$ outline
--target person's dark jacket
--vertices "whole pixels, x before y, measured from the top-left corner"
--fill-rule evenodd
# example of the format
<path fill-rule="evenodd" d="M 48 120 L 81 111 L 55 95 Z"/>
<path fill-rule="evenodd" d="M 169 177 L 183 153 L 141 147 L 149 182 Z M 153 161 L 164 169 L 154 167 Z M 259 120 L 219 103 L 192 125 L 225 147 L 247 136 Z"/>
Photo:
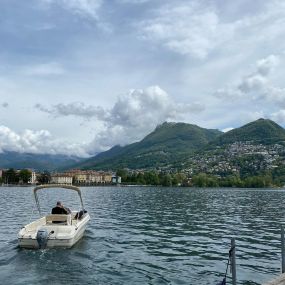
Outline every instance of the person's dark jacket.
<path fill-rule="evenodd" d="M 52 210 L 52 214 L 66 214 L 67 215 L 68 214 L 67 210 L 61 207 L 56 206 L 56 208 L 55 206 Z"/>

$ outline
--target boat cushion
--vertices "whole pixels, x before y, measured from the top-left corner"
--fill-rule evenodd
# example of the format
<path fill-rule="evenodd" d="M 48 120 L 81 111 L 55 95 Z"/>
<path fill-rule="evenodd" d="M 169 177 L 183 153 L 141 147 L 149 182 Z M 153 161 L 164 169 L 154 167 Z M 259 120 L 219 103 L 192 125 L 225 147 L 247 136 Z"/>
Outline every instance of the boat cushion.
<path fill-rule="evenodd" d="M 70 215 L 58 214 L 50 214 L 52 215 L 47 215 L 46 218 L 46 223 L 49 224 L 54 222 L 59 223 L 63 223 L 69 225 L 71 225 L 71 215 L 69 214 Z"/>

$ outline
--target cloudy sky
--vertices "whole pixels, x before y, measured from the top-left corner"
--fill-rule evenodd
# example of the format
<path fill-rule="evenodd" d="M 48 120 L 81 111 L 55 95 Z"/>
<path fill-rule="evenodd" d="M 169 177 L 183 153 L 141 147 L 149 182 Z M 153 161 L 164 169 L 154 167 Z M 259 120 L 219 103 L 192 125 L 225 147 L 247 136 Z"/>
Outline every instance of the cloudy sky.
<path fill-rule="evenodd" d="M 203 127 L 224 130 L 239 126 L 261 117 L 272 119 L 285 127 L 285 40 L 285 2 L 281 0 L 266 1 L 262 0 L 249 1 L 243 0 L 227 1 L 221 0 L 0 0 L 0 151 L 9 150 L 23 152 L 64 154 L 89 156 L 118 144 L 122 145 L 139 140 L 164 121 L 181 121 L 196 124 Z"/>

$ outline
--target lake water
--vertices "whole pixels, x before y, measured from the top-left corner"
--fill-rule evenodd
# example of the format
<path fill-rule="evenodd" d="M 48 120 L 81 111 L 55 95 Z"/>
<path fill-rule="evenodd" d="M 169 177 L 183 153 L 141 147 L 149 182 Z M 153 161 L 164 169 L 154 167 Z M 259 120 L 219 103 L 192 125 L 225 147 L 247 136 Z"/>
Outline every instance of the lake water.
<path fill-rule="evenodd" d="M 32 188 L 0 188 L 0 207 L 1 211 L 0 236 L 0 284 L 7 284 L 185 284 L 214 285 L 221 280 L 225 270 L 231 237 L 236 237 L 237 278 L 239 284 L 261 284 L 271 279 L 280 273 L 280 223 L 285 222 L 285 191 L 279 190 L 201 189 L 185 188 L 112 187 L 82 188 L 85 207 L 90 214 L 91 219 L 84 237 L 77 245 L 70 249 L 27 250 L 17 248 L 17 234 L 21 226 L 29 222 L 34 204 L 32 196 Z M 43 210 L 49 211 L 58 199 L 59 192 L 41 194 Z M 72 193 L 64 193 L 62 199 L 66 206 L 77 208 L 77 197 Z"/>

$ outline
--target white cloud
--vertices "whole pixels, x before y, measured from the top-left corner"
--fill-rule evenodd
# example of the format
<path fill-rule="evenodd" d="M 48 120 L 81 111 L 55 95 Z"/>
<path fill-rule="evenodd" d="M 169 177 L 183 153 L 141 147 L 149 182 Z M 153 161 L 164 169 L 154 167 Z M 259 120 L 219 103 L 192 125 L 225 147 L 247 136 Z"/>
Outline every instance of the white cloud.
<path fill-rule="evenodd" d="M 120 96 L 110 112 L 109 117 L 107 120 L 109 123 L 124 126 L 138 126 L 145 123 L 149 124 L 153 122 L 156 124 L 168 119 L 175 119 L 186 113 L 201 112 L 204 108 L 200 103 L 189 104 L 175 103 L 165 91 L 158 86 L 152 86 L 145 89 L 137 89 L 131 90 L 126 94 Z"/>
<path fill-rule="evenodd" d="M 113 107 L 110 109 L 105 110 L 100 107 L 92 106 L 87 106 L 83 103 L 78 102 L 67 104 L 58 104 L 48 108 L 38 104 L 36 106 L 39 110 L 53 115 L 57 117 L 76 116 L 85 119 L 89 119 L 93 118 L 103 123 L 104 127 L 96 134 L 94 139 L 87 149 L 88 153 L 95 153 L 99 151 L 107 149 L 117 144 L 123 145 L 141 139 L 158 125 L 167 120 L 177 120 L 181 118 L 186 114 L 191 114 L 203 111 L 205 107 L 197 101 L 191 104 L 175 103 L 165 91 L 158 86 L 152 86 L 145 89 L 135 89 L 131 90 L 125 94 L 119 96 Z"/>
<path fill-rule="evenodd" d="M 281 40 L 285 35 L 285 1 L 233 1 L 191 0 L 156 1 L 124 0 L 106 1 L 45 0 L 46 5 L 36 4 L 39 0 L 20 4 L 18 15 L 2 1 L 1 8 L 8 12 L 3 15 L 2 33 L 4 54 L 1 58 L 0 77 L 1 86 L 0 95 L 1 122 L 13 130 L 34 129 L 47 129 L 54 135 L 66 138 L 70 141 L 90 140 L 95 138 L 88 151 L 93 152 L 119 143 L 124 144 L 139 140 L 161 122 L 182 120 L 202 126 L 221 129 L 239 125 L 257 112 L 262 112 L 266 115 L 285 109 L 284 72 L 285 42 Z M 156 82 L 167 89 L 171 96 L 156 88 L 149 90 L 132 90 L 115 99 L 116 90 L 126 90 L 131 86 L 147 86 Z M 100 28 L 102 21 L 115 29 L 113 35 L 105 35 Z M 207 105 L 207 111 L 196 116 L 190 114 L 204 110 L 199 100 Z M 37 108 L 43 112 L 32 112 L 30 107 L 39 102 Z M 9 108 L 4 109 L 1 102 L 9 102 Z M 217 89 L 216 96 L 224 100 L 219 100 L 211 95 Z M 21 67 L 24 62 L 29 62 L 28 66 Z M 22 120 L 15 120 L 16 113 Z M 75 127 L 78 133 L 72 135 Z"/>
<path fill-rule="evenodd" d="M 254 121 L 261 118 L 265 118 L 269 117 L 263 112 L 265 111 L 260 110 L 259 111 L 243 112 L 241 121 L 242 124 L 245 124 L 249 122 Z"/>
<path fill-rule="evenodd" d="M 74 102 L 72 103 L 66 104 L 62 104 L 62 103 L 54 105 L 50 108 L 45 107 L 41 104 L 37 104 L 36 103 L 35 108 L 43 112 L 45 112 L 54 116 L 54 117 L 69 116 L 75 116 L 80 117 L 86 119 L 97 118 L 101 120 L 105 118 L 105 112 L 103 108 L 89 105 L 85 105 L 84 103 L 80 102 Z"/>
<path fill-rule="evenodd" d="M 80 144 L 76 144 L 61 140 L 54 139 L 48 130 L 43 130 L 35 131 L 27 129 L 20 133 L 17 133 L 6 126 L 0 125 L 0 152 L 7 151 L 13 151 L 23 153 L 46 154 L 60 154 L 80 156 L 84 157 L 88 156 L 84 148 L 85 147 L 84 143 Z"/>
<path fill-rule="evenodd" d="M 130 90 L 127 94 L 120 96 L 112 109 L 108 112 L 109 114 L 105 121 L 105 129 L 98 133 L 91 144 L 89 150 L 92 151 L 96 150 L 97 151 L 107 149 L 117 144 L 123 145 L 140 140 L 158 125 L 167 120 L 176 120 L 182 118 L 186 114 L 190 114 L 203 111 L 204 110 L 204 106 L 198 103 L 188 104 L 177 103 L 173 102 L 168 94 L 158 86 L 152 86 L 143 90 L 141 89 Z"/>
<path fill-rule="evenodd" d="M 229 127 L 222 129 L 222 132 L 226 133 L 227 132 L 234 129 L 235 128 Z"/>
<path fill-rule="evenodd" d="M 59 63 L 55 62 L 49 62 L 51 63 L 35 64 L 37 65 L 26 66 L 21 69 L 20 72 L 25 75 L 30 76 L 45 76 L 56 75 L 60 75 L 64 74 L 65 70 L 64 69 Z"/>
<path fill-rule="evenodd" d="M 234 86 L 229 86 L 231 85 L 219 89 L 214 92 L 214 96 L 220 99 L 238 99 L 242 97 L 243 97 L 243 93 L 237 88 Z"/>
<path fill-rule="evenodd" d="M 202 9 L 201 5 L 194 1 L 190 3 L 182 3 L 168 4 L 156 11 L 155 16 L 151 19 L 146 20 L 140 23 L 140 28 L 144 38 L 153 42 L 156 42 L 175 52 L 182 54 L 188 54 L 194 57 L 201 58 L 205 58 L 215 43 L 215 37 L 219 24 L 219 19 L 216 13 L 212 7 Z"/>
<path fill-rule="evenodd" d="M 223 99 L 238 99 L 261 100 L 266 100 L 277 105 L 281 105 L 285 106 L 285 89 L 283 88 L 274 86 L 269 79 L 269 77 L 274 69 L 278 64 L 280 59 L 279 56 L 271 55 L 263 59 L 257 61 L 254 72 L 242 77 L 236 84 L 230 84 L 224 88 L 219 89 L 213 94 L 217 97 Z"/>
<path fill-rule="evenodd" d="M 139 25 L 139 31 L 143 36 L 142 38 L 177 53 L 200 59 L 206 59 L 210 53 L 215 53 L 219 55 L 227 55 L 232 53 L 249 52 L 253 49 L 258 48 L 266 42 L 273 42 L 277 40 L 278 44 L 285 33 L 282 27 L 285 23 L 284 1 L 269 1 L 263 5 L 262 9 L 256 10 L 255 14 L 244 14 L 240 15 L 236 14 L 235 17 L 227 17 L 222 9 L 217 6 L 214 2 L 195 0 L 186 3 L 186 1 L 177 1 L 169 2 L 153 12 L 152 16 L 147 19 L 142 21 Z"/>
<path fill-rule="evenodd" d="M 258 60 L 256 65 L 257 67 L 257 73 L 262 75 L 265 76 L 269 75 L 269 74 L 279 63 L 280 62 L 278 57 L 275 55 L 271 55 L 266 58 L 259 60 Z"/>
<path fill-rule="evenodd" d="M 271 115 L 271 119 L 280 124 L 284 124 L 285 122 L 285 110 L 283 109 L 280 110 L 272 114 Z"/>
<path fill-rule="evenodd" d="M 128 4 L 142 4 L 152 1 L 150 0 L 115 0 L 119 3 Z"/>
<path fill-rule="evenodd" d="M 56 4 L 61 6 L 66 9 L 74 13 L 79 14 L 84 16 L 88 16 L 96 19 L 98 16 L 98 10 L 101 6 L 103 2 L 103 0 L 41 0 L 45 3 L 50 5 L 52 4 L 56 5 Z"/>

